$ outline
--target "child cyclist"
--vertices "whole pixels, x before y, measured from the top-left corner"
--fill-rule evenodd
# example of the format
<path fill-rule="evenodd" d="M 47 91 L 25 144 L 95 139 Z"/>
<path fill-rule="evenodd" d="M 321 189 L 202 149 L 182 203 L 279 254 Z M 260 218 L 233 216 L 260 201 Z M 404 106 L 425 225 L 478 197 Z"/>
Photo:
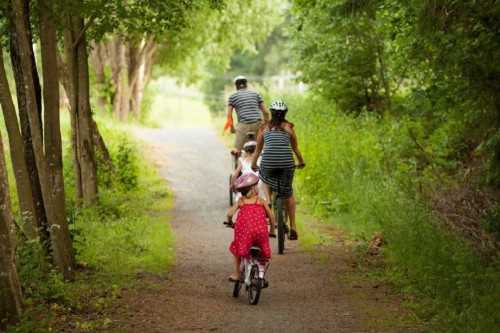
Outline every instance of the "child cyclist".
<path fill-rule="evenodd" d="M 258 246 L 261 250 L 260 257 L 267 259 L 271 258 L 271 252 L 269 244 L 269 237 L 275 237 L 275 218 L 271 210 L 262 198 L 258 196 L 258 187 L 259 177 L 252 173 L 245 173 L 236 181 L 236 189 L 240 192 L 242 196 L 229 210 L 227 214 L 227 224 L 232 227 L 234 226 L 234 237 L 229 249 L 233 256 L 233 272 L 229 278 L 230 283 L 239 280 L 239 273 L 241 258 L 250 259 L 249 249 L 253 246 Z M 267 227 L 266 212 L 269 217 L 270 228 L 268 233 Z M 265 262 L 261 262 L 261 271 L 265 271 Z M 232 220 L 237 211 L 238 213 L 234 224 Z M 264 287 L 269 286 L 266 280 Z"/>
<path fill-rule="evenodd" d="M 240 174 L 249 173 L 253 173 L 258 176 L 258 173 L 252 170 L 251 165 L 253 156 L 256 146 L 256 141 L 247 141 L 244 145 L 243 152 L 242 156 L 238 158 L 238 163 L 236 168 L 231 177 L 231 181 L 230 186 L 233 191 L 236 190 L 236 180 Z M 265 192 L 262 187 L 262 181 L 259 181 L 258 186 L 259 192 L 259 196 L 265 199 L 270 204 L 271 200 L 265 196 Z M 239 192 L 236 197 L 236 201 L 242 196 Z"/>

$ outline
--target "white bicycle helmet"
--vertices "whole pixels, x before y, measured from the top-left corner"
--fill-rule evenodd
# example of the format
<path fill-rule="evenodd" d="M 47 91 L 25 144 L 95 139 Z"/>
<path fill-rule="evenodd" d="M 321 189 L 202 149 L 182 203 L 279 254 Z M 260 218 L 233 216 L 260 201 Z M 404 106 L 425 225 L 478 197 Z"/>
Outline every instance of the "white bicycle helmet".
<path fill-rule="evenodd" d="M 233 81 L 235 85 L 236 84 L 238 83 L 238 81 L 242 81 L 242 82 L 246 83 L 247 81 L 246 77 L 242 75 L 239 75 L 235 77 Z"/>
<path fill-rule="evenodd" d="M 285 113 L 288 111 L 288 107 L 287 106 L 284 102 L 280 100 L 275 100 L 277 101 L 272 102 L 270 106 L 270 108 L 271 112 L 276 111 L 274 112 L 278 112 L 280 111 Z"/>

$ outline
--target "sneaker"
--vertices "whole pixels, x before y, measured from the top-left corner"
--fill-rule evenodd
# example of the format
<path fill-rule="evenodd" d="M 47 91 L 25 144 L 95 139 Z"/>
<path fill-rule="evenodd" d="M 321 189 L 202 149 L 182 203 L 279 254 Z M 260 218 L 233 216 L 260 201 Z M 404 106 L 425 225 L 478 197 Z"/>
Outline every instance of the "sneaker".
<path fill-rule="evenodd" d="M 290 229 L 289 240 L 298 240 L 298 235 L 295 229 Z"/>

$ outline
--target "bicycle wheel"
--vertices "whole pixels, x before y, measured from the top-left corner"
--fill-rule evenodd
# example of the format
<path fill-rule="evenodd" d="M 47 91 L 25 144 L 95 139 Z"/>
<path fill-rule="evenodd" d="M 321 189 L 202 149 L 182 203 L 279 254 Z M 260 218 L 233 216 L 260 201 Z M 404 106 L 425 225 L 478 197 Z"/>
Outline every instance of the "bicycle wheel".
<path fill-rule="evenodd" d="M 247 291 L 248 297 L 250 304 L 255 305 L 259 302 L 260 295 L 262 288 L 262 282 L 263 284 L 262 278 L 259 277 L 259 269 L 258 264 L 254 264 L 251 266 L 250 275 L 250 284 L 248 287 Z"/>
<path fill-rule="evenodd" d="M 285 223 L 283 213 L 284 209 L 283 208 L 283 202 L 281 197 L 276 197 L 275 206 L 275 216 L 277 224 L 278 236 L 278 252 L 279 254 L 283 254 L 284 249 L 285 235 Z"/>
<path fill-rule="evenodd" d="M 244 282 L 244 273 L 242 272 L 240 272 L 240 276 L 239 280 L 234 283 L 233 293 L 233 297 L 237 298 L 238 297 L 242 286 Z"/>
<path fill-rule="evenodd" d="M 283 223 L 284 234 L 287 236 L 289 235 L 289 228 L 288 223 L 289 219 L 288 218 L 288 214 L 285 207 L 285 206 L 284 202 L 282 205 Z"/>
<path fill-rule="evenodd" d="M 235 201 L 235 195 L 234 191 L 230 188 L 229 189 L 229 202 L 230 206 L 234 206 L 233 205 Z M 229 178 L 229 185 L 231 185 L 231 180 L 232 176 L 230 173 Z"/>

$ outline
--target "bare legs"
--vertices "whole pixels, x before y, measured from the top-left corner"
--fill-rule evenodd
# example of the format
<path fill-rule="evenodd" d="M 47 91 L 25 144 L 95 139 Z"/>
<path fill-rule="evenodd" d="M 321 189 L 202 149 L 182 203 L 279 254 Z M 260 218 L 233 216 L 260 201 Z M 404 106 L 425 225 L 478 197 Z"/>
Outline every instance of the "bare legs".
<path fill-rule="evenodd" d="M 239 278 L 239 272 L 241 260 L 240 258 L 233 256 L 233 272 L 231 276 L 228 278 L 234 280 L 238 280 Z"/>
<path fill-rule="evenodd" d="M 271 191 L 269 185 L 262 181 L 262 189 L 263 189 L 267 204 L 270 205 L 272 204 L 271 195 Z"/>
<path fill-rule="evenodd" d="M 294 196 L 292 196 L 285 199 L 285 208 L 287 212 L 290 222 L 290 228 L 296 230 L 295 215 L 296 206 L 296 202 Z"/>

